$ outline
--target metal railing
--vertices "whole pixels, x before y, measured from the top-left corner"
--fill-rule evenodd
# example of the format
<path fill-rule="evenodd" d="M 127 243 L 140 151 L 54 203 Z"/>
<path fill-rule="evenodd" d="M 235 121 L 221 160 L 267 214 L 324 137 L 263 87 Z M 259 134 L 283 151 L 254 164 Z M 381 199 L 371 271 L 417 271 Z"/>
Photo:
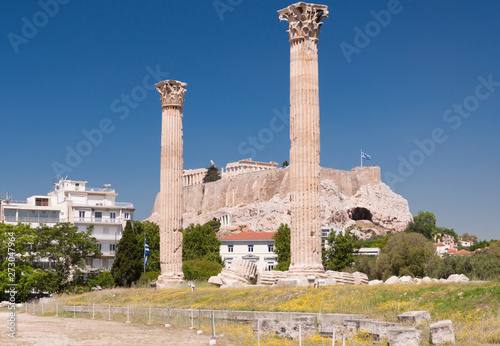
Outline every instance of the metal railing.
<path fill-rule="evenodd" d="M 121 218 L 112 218 L 106 217 L 108 218 L 90 217 L 77 217 L 73 220 L 76 222 L 93 223 L 121 223 Z"/>
<path fill-rule="evenodd" d="M 59 223 L 60 219 L 59 218 L 39 217 L 21 217 L 9 216 L 5 216 L 5 221 L 8 222 L 25 222 L 46 223 Z"/>

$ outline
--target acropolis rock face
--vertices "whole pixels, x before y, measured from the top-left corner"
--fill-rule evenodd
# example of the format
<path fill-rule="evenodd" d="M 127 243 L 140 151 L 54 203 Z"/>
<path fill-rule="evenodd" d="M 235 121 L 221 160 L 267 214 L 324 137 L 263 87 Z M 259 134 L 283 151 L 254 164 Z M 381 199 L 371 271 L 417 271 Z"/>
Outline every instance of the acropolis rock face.
<path fill-rule="evenodd" d="M 230 224 L 221 226 L 221 231 L 276 231 L 281 223 L 290 224 L 290 191 L 288 181 L 288 169 L 275 169 L 265 171 L 245 173 L 233 178 L 204 184 L 184 187 L 183 229 L 192 223 L 202 224 L 215 218 L 220 219 L 223 214 L 230 214 Z M 328 168 L 321 168 L 321 203 L 320 220 L 322 226 L 332 226 L 347 227 L 355 225 L 355 219 L 367 219 L 377 226 L 390 231 L 403 231 L 412 219 L 407 200 L 395 193 L 385 184 L 381 182 L 379 166 L 357 167 L 350 171 L 345 171 Z M 159 201 L 157 197 L 153 212 L 147 220 L 159 223 Z"/>

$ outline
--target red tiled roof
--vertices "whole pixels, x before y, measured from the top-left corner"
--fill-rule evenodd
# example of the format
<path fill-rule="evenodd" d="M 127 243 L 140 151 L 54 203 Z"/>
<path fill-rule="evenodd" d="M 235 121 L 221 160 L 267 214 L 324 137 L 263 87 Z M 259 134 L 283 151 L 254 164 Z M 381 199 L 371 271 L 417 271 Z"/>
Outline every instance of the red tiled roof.
<path fill-rule="evenodd" d="M 277 233 L 275 232 L 244 232 L 242 233 L 234 234 L 227 237 L 220 238 L 219 240 L 267 240 L 272 239 L 272 237 Z"/>
<path fill-rule="evenodd" d="M 458 254 L 470 254 L 472 253 L 466 250 L 463 249 L 456 252 Z"/>
<path fill-rule="evenodd" d="M 438 246 L 445 246 L 445 244 L 441 243 L 436 243 L 433 245 Z"/>
<path fill-rule="evenodd" d="M 449 248 L 448 253 L 456 254 L 458 252 L 456 250 L 450 249 Z"/>

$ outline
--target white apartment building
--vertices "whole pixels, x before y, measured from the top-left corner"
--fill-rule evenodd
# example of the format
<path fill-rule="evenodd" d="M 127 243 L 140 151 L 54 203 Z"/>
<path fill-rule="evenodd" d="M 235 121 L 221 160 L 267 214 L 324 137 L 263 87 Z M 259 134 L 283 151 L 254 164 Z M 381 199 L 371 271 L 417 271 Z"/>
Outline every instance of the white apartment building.
<path fill-rule="evenodd" d="M 240 233 L 218 239 L 221 241 L 220 254 L 225 264 L 225 268 L 230 268 L 232 262 L 235 260 L 240 258 L 255 263 L 257 266 L 257 270 L 272 270 L 277 264 L 277 256 L 274 252 L 274 242 L 273 237 L 277 232 L 252 232 L 250 233 Z"/>
<path fill-rule="evenodd" d="M 97 240 L 98 245 L 104 256 L 100 259 L 95 259 L 89 264 L 95 267 L 111 268 L 115 256 L 116 246 L 121 238 L 127 220 L 133 220 L 134 207 L 132 203 L 121 203 L 115 201 L 117 194 L 110 184 L 106 184 L 101 188 L 86 187 L 87 181 L 79 181 L 60 179 L 54 186 L 54 190 L 45 195 L 37 195 L 29 197 L 26 201 L 13 201 L 8 198 L 0 203 L 0 221 L 8 224 L 29 223 L 35 228 L 43 224 L 52 226 L 60 222 L 71 222 L 81 231 L 86 230 L 88 226 L 94 225 L 93 235 Z"/>

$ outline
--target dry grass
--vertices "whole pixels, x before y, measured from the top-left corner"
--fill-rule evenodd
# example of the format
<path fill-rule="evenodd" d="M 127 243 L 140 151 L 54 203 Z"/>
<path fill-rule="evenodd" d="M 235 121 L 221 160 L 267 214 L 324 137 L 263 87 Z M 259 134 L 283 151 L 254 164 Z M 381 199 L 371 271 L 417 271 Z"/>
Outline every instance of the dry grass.
<path fill-rule="evenodd" d="M 126 289 L 122 288 L 69 296 L 65 295 L 58 298 L 58 302 L 70 305 L 89 305 L 93 303 L 97 305 L 126 306 L 146 306 L 184 308 L 230 310 L 337 313 L 366 314 L 371 318 L 395 322 L 399 313 L 412 310 L 429 310 L 433 321 L 449 319 L 453 321 L 457 343 L 477 344 L 500 343 L 500 283 L 483 283 L 406 285 L 354 286 L 338 286 L 318 288 L 292 288 L 254 287 L 234 289 L 200 288 L 192 292 L 188 289 Z M 229 324 L 220 328 L 228 328 L 227 334 L 238 334 L 237 340 L 243 344 L 251 344 L 255 342 L 250 325 Z M 268 336 L 263 339 L 263 344 L 276 345 L 286 345 L 289 341 Z M 306 341 L 310 344 L 328 344 L 328 340 L 318 337 Z M 428 334 L 428 326 L 423 324 L 420 328 L 424 336 Z M 360 334 L 358 342 L 366 340 L 364 336 Z"/>

